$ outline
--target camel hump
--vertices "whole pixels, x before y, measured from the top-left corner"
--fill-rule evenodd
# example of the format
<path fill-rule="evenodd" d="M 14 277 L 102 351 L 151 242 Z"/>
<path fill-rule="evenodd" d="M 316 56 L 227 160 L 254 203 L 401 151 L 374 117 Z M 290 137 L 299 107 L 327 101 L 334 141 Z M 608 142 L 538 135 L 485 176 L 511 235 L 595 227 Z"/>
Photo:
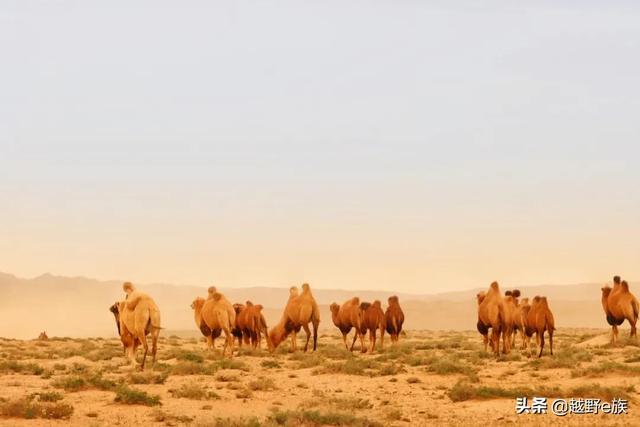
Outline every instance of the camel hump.
<path fill-rule="evenodd" d="M 622 281 L 621 284 L 622 290 L 625 292 L 629 292 L 629 286 L 627 282 L 626 281 Z"/>
<path fill-rule="evenodd" d="M 335 302 L 330 305 L 330 310 L 333 312 L 337 313 L 341 307 L 336 303 Z"/>
<path fill-rule="evenodd" d="M 381 301 L 379 300 L 375 300 L 372 304 L 372 305 L 377 307 L 381 307 Z"/>
<path fill-rule="evenodd" d="M 512 296 L 516 298 L 519 298 L 521 294 L 521 293 L 518 289 L 514 289 L 512 292 Z"/>
<path fill-rule="evenodd" d="M 253 306 L 253 303 L 249 300 L 247 300 L 245 304 L 246 304 L 247 307 Z"/>
<path fill-rule="evenodd" d="M 212 295 L 212 299 L 215 301 L 220 301 L 222 298 L 222 294 L 218 293 L 219 292 L 214 292 Z"/>
<path fill-rule="evenodd" d="M 506 292 L 505 290 L 505 296 L 512 296 L 512 292 L 511 290 L 507 290 Z"/>
<path fill-rule="evenodd" d="M 262 310 L 263 308 L 264 307 L 260 304 L 255 304 L 257 305 L 253 305 L 258 312 Z"/>
<path fill-rule="evenodd" d="M 399 298 L 397 296 L 393 295 L 388 298 L 388 303 L 391 305 L 400 303 L 399 302 Z"/>
<path fill-rule="evenodd" d="M 303 283 L 301 287 L 304 294 L 310 293 L 311 292 L 310 285 L 307 283 Z"/>
<path fill-rule="evenodd" d="M 539 296 L 535 296 L 533 299 L 533 303 L 538 303 L 540 301 L 541 297 Z"/>
<path fill-rule="evenodd" d="M 359 305 L 360 303 L 359 297 L 354 297 L 351 299 L 351 303 L 354 305 Z"/>
<path fill-rule="evenodd" d="M 491 283 L 490 288 L 494 290 L 499 291 L 499 286 L 497 281 L 495 281 Z"/>
<path fill-rule="evenodd" d="M 366 302 L 362 302 L 360 305 L 360 309 L 363 310 L 367 310 L 371 305 L 370 303 Z"/>

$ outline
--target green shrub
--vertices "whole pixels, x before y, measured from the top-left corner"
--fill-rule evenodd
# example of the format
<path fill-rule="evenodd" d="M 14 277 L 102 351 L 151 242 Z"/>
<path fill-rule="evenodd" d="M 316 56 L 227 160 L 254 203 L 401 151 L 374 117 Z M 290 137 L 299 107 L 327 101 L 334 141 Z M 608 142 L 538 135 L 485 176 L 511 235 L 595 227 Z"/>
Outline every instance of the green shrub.
<path fill-rule="evenodd" d="M 154 406 L 161 405 L 160 397 L 157 395 L 150 395 L 144 391 L 131 388 L 124 385 L 122 385 L 116 389 L 115 402 L 131 405 L 137 405 Z"/>

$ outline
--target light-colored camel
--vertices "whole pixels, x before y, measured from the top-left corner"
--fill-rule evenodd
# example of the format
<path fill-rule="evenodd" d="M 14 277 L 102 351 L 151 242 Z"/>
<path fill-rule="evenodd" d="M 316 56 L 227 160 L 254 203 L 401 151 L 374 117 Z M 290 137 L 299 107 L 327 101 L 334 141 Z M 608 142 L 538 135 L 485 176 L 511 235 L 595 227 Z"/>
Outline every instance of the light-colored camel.
<path fill-rule="evenodd" d="M 555 328 L 555 324 L 554 317 L 549 307 L 546 297 L 535 296 L 528 311 L 525 322 L 525 334 L 530 338 L 535 332 L 540 345 L 539 357 L 541 357 L 543 352 L 545 342 L 544 339 L 544 332 L 547 331 L 549 335 L 549 340 L 550 354 L 553 355 L 553 335 Z M 531 347 L 528 355 L 531 356 Z"/>
<path fill-rule="evenodd" d="M 246 304 L 238 315 L 236 320 L 236 324 L 244 339 L 245 343 L 251 343 L 252 347 L 255 349 L 260 347 L 261 339 L 261 335 L 264 334 L 267 341 L 267 346 L 269 350 L 272 348 L 271 342 L 268 334 L 266 321 L 262 313 L 263 306 L 259 304 L 254 304 L 250 301 L 246 301 Z"/>
<path fill-rule="evenodd" d="M 396 296 L 392 296 L 388 298 L 388 306 L 385 312 L 385 323 L 386 331 L 389 333 L 392 344 L 398 342 L 399 338 L 405 318 L 399 303 L 399 298 Z"/>
<path fill-rule="evenodd" d="M 493 282 L 486 293 L 482 294 L 478 294 L 478 317 L 477 328 L 483 337 L 486 350 L 488 339 L 488 331 L 490 327 L 492 331 L 491 342 L 493 352 L 498 356 L 500 351 L 499 344 L 499 340 L 504 327 L 505 319 L 503 299 L 497 282 Z"/>
<path fill-rule="evenodd" d="M 605 312 L 607 321 L 612 327 L 612 332 L 611 343 L 617 342 L 619 332 L 618 327 L 627 319 L 631 327 L 630 337 L 636 336 L 636 326 L 639 314 L 639 304 L 637 298 L 630 292 L 628 284 L 625 280 L 617 284 L 615 279 L 613 289 L 607 286 L 602 288 L 602 305 Z"/>
<path fill-rule="evenodd" d="M 194 320 L 198 328 L 206 339 L 207 347 L 208 349 L 213 350 L 215 347 L 215 339 L 220 336 L 222 331 L 220 329 L 216 329 L 212 330 L 204 321 L 202 318 L 202 309 L 206 301 L 204 298 L 198 297 L 192 302 L 191 307 L 194 311 Z"/>
<path fill-rule="evenodd" d="M 353 351 L 356 339 L 360 337 L 361 351 L 365 353 L 366 349 L 364 343 L 364 334 L 367 332 L 362 332 L 363 315 L 363 311 L 360 307 L 360 301 L 357 296 L 346 301 L 340 306 L 336 303 L 332 303 L 330 308 L 334 325 L 341 331 L 345 348 L 348 350 Z M 347 346 L 347 336 L 353 327 L 355 331 L 351 347 Z"/>
<path fill-rule="evenodd" d="M 144 370 L 146 359 L 149 349 L 147 341 L 147 334 L 151 334 L 152 346 L 152 362 L 155 363 L 156 359 L 158 338 L 161 329 L 160 322 L 160 310 L 152 298 L 148 295 L 139 291 L 135 291 L 132 284 L 128 282 L 123 285 L 123 288 L 128 295 L 126 300 L 120 303 L 119 307 L 120 319 L 120 326 L 122 334 L 129 333 L 142 344 L 144 351 L 143 360 L 139 369 Z M 131 362 L 135 363 L 135 345 L 131 345 L 127 349 L 128 356 Z"/>
<path fill-rule="evenodd" d="M 296 334 L 303 327 L 306 334 L 306 343 L 304 349 L 305 353 L 308 349 L 311 332 L 309 328 L 309 322 L 313 327 L 313 350 L 317 350 L 317 332 L 320 320 L 320 314 L 318 306 L 313 296 L 309 284 L 302 284 L 302 293 L 297 296 L 297 290 L 290 289 L 290 296 L 280 321 L 269 333 L 272 345 L 272 352 L 287 336 L 291 335 L 291 352 L 295 351 L 297 347 Z"/>
<path fill-rule="evenodd" d="M 123 351 L 126 357 L 128 348 L 131 347 L 134 354 L 140 344 L 139 340 L 126 330 L 124 332 L 121 330 L 120 311 L 121 302 L 116 302 L 108 309 L 113 313 L 117 327 L 117 331 L 123 345 Z"/>
<path fill-rule="evenodd" d="M 201 310 L 202 319 L 211 330 L 220 329 L 225 335 L 225 343 L 222 352 L 223 357 L 229 348 L 231 356 L 233 353 L 234 339 L 232 333 L 236 320 L 236 314 L 233 307 L 222 294 L 215 292 L 211 296 L 211 298 L 206 300 Z"/>
<path fill-rule="evenodd" d="M 364 336 L 368 330 L 369 334 L 369 341 L 370 343 L 369 352 L 374 352 L 377 338 L 377 332 L 379 329 L 380 335 L 380 349 L 382 350 L 384 347 L 385 316 L 381 306 L 380 300 L 376 300 L 372 303 L 364 302 L 360 304 L 360 308 L 363 312 L 363 319 L 361 331 Z"/>

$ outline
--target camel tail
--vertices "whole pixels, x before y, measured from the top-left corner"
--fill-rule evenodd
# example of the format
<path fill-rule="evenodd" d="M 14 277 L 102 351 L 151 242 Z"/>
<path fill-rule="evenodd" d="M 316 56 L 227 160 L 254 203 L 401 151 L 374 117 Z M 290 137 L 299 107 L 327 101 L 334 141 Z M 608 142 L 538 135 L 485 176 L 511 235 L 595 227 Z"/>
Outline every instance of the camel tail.
<path fill-rule="evenodd" d="M 638 300 L 634 298 L 632 302 L 632 307 L 634 315 L 634 318 L 637 320 L 639 316 L 640 309 Z"/>

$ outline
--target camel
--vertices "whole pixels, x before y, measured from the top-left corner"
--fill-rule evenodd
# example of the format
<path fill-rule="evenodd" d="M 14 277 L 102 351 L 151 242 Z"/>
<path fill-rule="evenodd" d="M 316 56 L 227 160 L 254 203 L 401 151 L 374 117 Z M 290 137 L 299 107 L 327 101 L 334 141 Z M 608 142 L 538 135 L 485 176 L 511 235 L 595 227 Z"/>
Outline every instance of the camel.
<path fill-rule="evenodd" d="M 518 298 L 520 295 L 520 291 L 516 289 L 512 291 L 506 291 L 503 299 L 504 321 L 504 327 L 502 332 L 503 338 L 503 353 L 507 354 L 510 352 L 512 341 L 515 341 L 515 333 L 517 330 Z"/>
<path fill-rule="evenodd" d="M 192 302 L 191 307 L 194 311 L 194 318 L 196 325 L 206 339 L 207 347 L 208 349 L 213 350 L 215 347 L 215 339 L 219 337 L 222 331 L 219 329 L 213 329 L 209 328 L 202 318 L 202 308 L 207 300 L 203 298 L 198 297 Z"/>
<path fill-rule="evenodd" d="M 308 324 L 312 322 L 313 330 L 313 351 L 317 350 L 317 332 L 320 320 L 320 314 L 318 306 L 312 294 L 310 286 L 306 282 L 302 286 L 302 293 L 298 295 L 297 289 L 291 288 L 289 299 L 285 307 L 281 320 L 268 334 L 272 344 L 271 352 L 274 351 L 277 347 L 287 336 L 291 335 L 291 352 L 297 349 L 296 333 L 303 327 L 306 334 L 306 343 L 304 349 L 305 353 L 308 349 L 311 333 Z"/>
<path fill-rule="evenodd" d="M 137 349 L 140 344 L 139 340 L 126 330 L 122 333 L 121 329 L 120 316 L 120 302 L 115 302 L 109 309 L 114 315 L 118 333 L 121 339 L 123 346 L 123 351 L 126 357 L 127 353 L 127 349 L 131 347 L 134 354 L 136 353 Z M 148 329 L 147 334 L 150 333 Z"/>
<path fill-rule="evenodd" d="M 236 313 L 233 307 L 222 294 L 215 292 L 204 302 L 201 311 L 202 318 L 204 322 L 211 330 L 220 329 L 225 335 L 225 343 L 221 354 L 225 355 L 227 348 L 229 348 L 231 357 L 233 354 L 234 339 L 232 334 L 232 330 L 235 326 L 236 320 Z"/>
<path fill-rule="evenodd" d="M 618 336 L 618 327 L 627 319 L 631 327 L 630 337 L 637 337 L 636 325 L 639 314 L 639 304 L 637 298 L 630 292 L 628 283 L 625 281 L 620 282 L 620 279 L 617 275 L 614 279 L 614 285 L 613 289 L 608 286 L 602 287 L 602 305 L 605 312 L 607 321 L 612 327 L 612 334 L 611 343 L 617 342 Z"/>
<path fill-rule="evenodd" d="M 385 315 L 381 307 L 381 303 L 378 299 L 372 303 L 364 302 L 360 304 L 360 308 L 363 312 L 363 318 L 361 330 L 362 334 L 365 335 L 368 329 L 370 345 L 369 351 L 370 353 L 374 352 L 377 338 L 377 330 L 380 330 L 380 350 L 384 348 L 385 317 Z"/>
<path fill-rule="evenodd" d="M 498 282 L 493 282 L 486 293 L 481 293 L 477 295 L 478 305 L 478 317 L 477 328 L 483 337 L 484 345 L 486 351 L 488 340 L 488 329 L 492 329 L 491 343 L 493 351 L 496 355 L 499 355 L 499 339 L 503 329 L 505 320 L 503 299 L 500 293 Z"/>
<path fill-rule="evenodd" d="M 232 325 L 232 330 L 231 330 L 233 337 L 237 338 L 239 347 L 241 348 L 243 343 L 243 326 L 246 321 L 245 319 L 249 313 L 245 309 L 245 305 L 237 303 L 233 305 L 236 317 L 235 325 Z M 244 335 L 244 341 L 248 346 L 250 342 L 250 335 Z"/>
<path fill-rule="evenodd" d="M 254 304 L 250 301 L 246 301 L 244 308 L 239 314 L 236 321 L 237 326 L 244 338 L 246 344 L 250 342 L 254 349 L 260 348 L 262 334 L 266 336 L 268 350 L 272 348 L 271 341 L 268 334 L 266 321 L 262 312 L 263 306 L 259 304 Z"/>
<path fill-rule="evenodd" d="M 548 305 L 547 298 L 543 296 L 534 297 L 530 307 L 527 311 L 525 322 L 525 333 L 529 338 L 536 332 L 536 339 L 540 344 L 540 348 L 539 357 L 541 357 L 544 349 L 544 332 L 547 331 L 549 335 L 549 339 L 550 355 L 553 355 L 553 333 L 555 329 L 555 324 L 554 317 Z M 531 349 L 530 347 L 529 358 L 531 355 Z"/>
<path fill-rule="evenodd" d="M 144 293 L 136 291 L 130 281 L 123 284 L 123 289 L 127 294 L 126 300 L 121 302 L 119 306 L 121 336 L 129 332 L 134 338 L 139 340 L 144 349 L 144 354 L 140 369 L 144 370 L 146 359 L 149 349 L 147 341 L 147 334 L 151 334 L 152 344 L 152 363 L 155 364 L 157 351 L 157 342 L 161 328 L 160 323 L 160 313 L 159 309 L 151 297 Z M 135 344 L 127 347 L 128 358 L 133 362 L 135 361 Z"/>
<path fill-rule="evenodd" d="M 356 339 L 360 337 L 361 351 L 365 353 L 366 349 L 364 343 L 364 335 L 366 331 L 362 333 L 363 311 L 360 307 L 360 302 L 358 296 L 346 301 L 340 306 L 336 303 L 332 303 L 330 308 L 334 325 L 341 331 L 345 348 L 348 350 L 353 351 Z M 347 336 L 353 327 L 356 331 L 350 348 L 347 344 Z"/>
<path fill-rule="evenodd" d="M 38 340 L 45 341 L 49 339 L 47 333 L 46 335 L 46 331 L 44 331 L 40 333 L 38 337 Z"/>
<path fill-rule="evenodd" d="M 512 347 L 515 347 L 515 343 L 517 332 L 520 332 L 521 340 L 522 340 L 521 349 L 525 349 L 526 345 L 526 337 L 524 327 L 525 312 L 525 307 L 529 307 L 529 298 L 524 298 L 517 302 L 517 306 L 514 321 L 514 326 L 512 343 Z"/>
<path fill-rule="evenodd" d="M 396 296 L 392 296 L 388 298 L 388 305 L 387 309 L 385 313 L 385 319 L 386 331 L 390 334 L 390 338 L 392 343 L 397 343 L 399 339 L 399 336 L 402 330 L 402 326 L 404 322 L 404 314 L 399 304 L 399 298 Z"/>

